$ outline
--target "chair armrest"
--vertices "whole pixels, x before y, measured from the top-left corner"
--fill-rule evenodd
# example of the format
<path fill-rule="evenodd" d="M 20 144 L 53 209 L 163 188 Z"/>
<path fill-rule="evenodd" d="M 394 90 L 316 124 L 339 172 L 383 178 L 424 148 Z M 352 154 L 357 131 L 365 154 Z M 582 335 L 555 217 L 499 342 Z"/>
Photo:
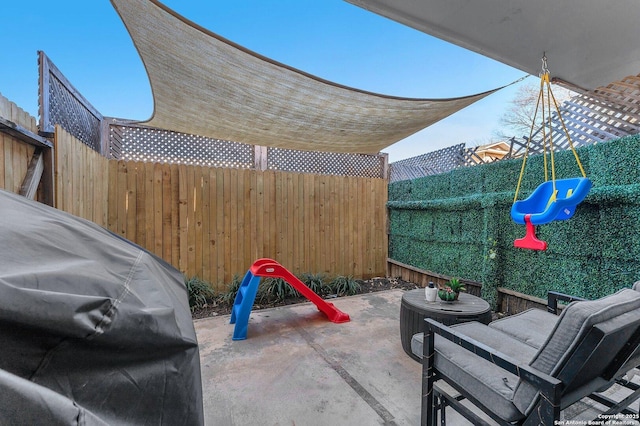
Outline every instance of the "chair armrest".
<path fill-rule="evenodd" d="M 433 332 L 484 359 L 530 383 L 537 388 L 551 401 L 559 403 L 562 382 L 555 378 L 528 365 L 520 363 L 512 358 L 503 353 L 453 329 L 430 318 L 425 318 L 425 327 L 423 349 L 423 360 L 433 360 L 434 353 L 435 349 L 433 343 Z M 431 344 L 426 344 L 429 338 Z"/>
<path fill-rule="evenodd" d="M 562 293 L 554 291 L 548 291 L 547 311 L 554 314 L 558 315 L 558 301 L 569 303 L 575 301 L 583 301 L 588 299 L 577 296 L 569 295 Z"/>

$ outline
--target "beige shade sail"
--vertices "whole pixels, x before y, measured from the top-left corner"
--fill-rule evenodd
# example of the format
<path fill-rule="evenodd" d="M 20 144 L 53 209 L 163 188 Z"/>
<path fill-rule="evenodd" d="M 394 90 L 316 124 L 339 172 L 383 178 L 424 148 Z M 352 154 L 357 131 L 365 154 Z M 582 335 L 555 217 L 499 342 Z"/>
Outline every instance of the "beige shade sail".
<path fill-rule="evenodd" d="M 150 80 L 154 102 L 154 114 L 145 124 L 160 128 L 213 138 L 258 145 L 300 150 L 374 154 L 402 139 L 466 107 L 499 89 L 465 97 L 448 99 L 413 99 L 376 94 L 332 83 L 256 54 L 205 29 L 181 16 L 155 0 L 111 0 L 129 32 L 146 68 Z"/>

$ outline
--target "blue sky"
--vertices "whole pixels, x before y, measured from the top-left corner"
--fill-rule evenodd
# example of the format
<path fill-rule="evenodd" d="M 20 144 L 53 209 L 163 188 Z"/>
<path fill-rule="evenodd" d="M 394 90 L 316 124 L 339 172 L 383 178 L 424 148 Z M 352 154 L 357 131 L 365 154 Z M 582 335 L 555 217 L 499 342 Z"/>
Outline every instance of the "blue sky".
<path fill-rule="evenodd" d="M 504 85 L 523 77 L 525 73 L 384 18 L 340 0 L 164 0 L 166 5 L 198 24 L 251 50 L 319 77 L 356 88 L 389 95 L 422 98 L 446 98 L 470 95 Z M 3 52 L 0 56 L 0 92 L 37 118 L 37 50 L 43 50 L 83 96 L 105 116 L 144 120 L 151 116 L 153 108 L 150 86 L 142 63 L 124 26 L 108 0 L 26 0 L 3 4 L 3 20 L 0 30 Z M 386 149 L 392 162 L 463 142 L 472 145 L 488 142 L 500 127 L 499 120 L 515 93 L 517 84 L 490 96 L 438 123 Z M 523 84 L 530 84 L 533 79 L 527 79 Z"/>

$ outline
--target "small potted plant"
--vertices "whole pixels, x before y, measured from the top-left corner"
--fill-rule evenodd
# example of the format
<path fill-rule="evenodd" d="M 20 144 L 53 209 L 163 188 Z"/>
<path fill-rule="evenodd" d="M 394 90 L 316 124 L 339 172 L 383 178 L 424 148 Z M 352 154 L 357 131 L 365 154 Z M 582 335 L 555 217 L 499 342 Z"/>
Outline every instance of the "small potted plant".
<path fill-rule="evenodd" d="M 449 302 L 453 301 L 458 300 L 459 294 L 462 291 L 466 291 L 464 284 L 460 282 L 459 278 L 452 278 L 448 282 L 443 289 L 439 290 L 438 295 L 441 300 Z"/>
<path fill-rule="evenodd" d="M 445 286 L 445 287 L 439 290 L 438 293 L 438 297 L 443 301 L 448 302 L 452 302 L 456 300 L 457 298 L 457 293 L 454 292 L 451 287 L 447 286 Z"/>

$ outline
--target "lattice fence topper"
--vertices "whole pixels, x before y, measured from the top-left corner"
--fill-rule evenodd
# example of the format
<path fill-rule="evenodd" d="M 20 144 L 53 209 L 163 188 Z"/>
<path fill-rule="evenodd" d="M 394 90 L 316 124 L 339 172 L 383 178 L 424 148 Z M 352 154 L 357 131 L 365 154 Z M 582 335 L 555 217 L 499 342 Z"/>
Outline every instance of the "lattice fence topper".
<path fill-rule="evenodd" d="M 59 125 L 76 138 L 98 152 L 103 153 L 101 138 L 101 129 L 103 117 L 71 84 L 43 52 L 39 50 L 38 54 L 39 70 L 39 98 L 40 132 L 48 136 L 53 134 L 55 124 Z"/>
<path fill-rule="evenodd" d="M 384 176 L 385 162 L 385 157 L 377 155 L 337 153 L 331 153 L 311 151 L 302 151 L 268 147 L 268 154 L 267 169 L 274 170 L 323 174 L 366 177 L 373 178 L 380 178 Z"/>
<path fill-rule="evenodd" d="M 462 152 L 465 148 L 465 144 L 463 143 L 428 153 L 395 162 L 390 165 L 390 182 L 413 179 L 421 177 L 438 174 L 447 172 L 461 166 L 465 165 L 464 157 Z"/>
<path fill-rule="evenodd" d="M 136 125 L 116 124 L 112 122 L 109 126 L 110 149 L 112 158 L 134 161 L 165 163 L 177 163 L 191 165 L 213 167 L 254 168 L 254 147 L 251 145 L 226 141 Z"/>
<path fill-rule="evenodd" d="M 169 163 L 175 163 L 200 166 L 274 170 L 294 172 L 377 178 L 383 178 L 385 173 L 387 157 L 382 155 L 353 154 L 303 151 L 266 147 L 208 138 L 134 124 L 111 118 L 107 118 L 110 158 L 134 161 Z"/>

